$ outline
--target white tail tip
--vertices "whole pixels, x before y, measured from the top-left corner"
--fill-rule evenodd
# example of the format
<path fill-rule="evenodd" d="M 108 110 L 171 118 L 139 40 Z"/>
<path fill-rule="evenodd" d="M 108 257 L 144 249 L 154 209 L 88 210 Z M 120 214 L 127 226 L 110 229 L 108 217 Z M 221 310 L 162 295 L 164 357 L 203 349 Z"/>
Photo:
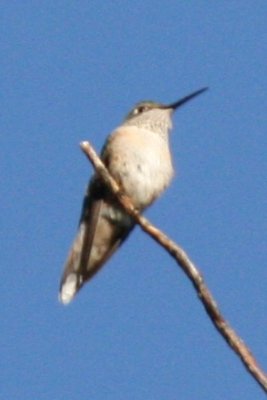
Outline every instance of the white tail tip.
<path fill-rule="evenodd" d="M 59 300 L 65 305 L 69 304 L 71 302 L 75 295 L 77 290 L 77 276 L 75 273 L 71 273 L 66 279 L 61 288 L 59 295 Z"/>

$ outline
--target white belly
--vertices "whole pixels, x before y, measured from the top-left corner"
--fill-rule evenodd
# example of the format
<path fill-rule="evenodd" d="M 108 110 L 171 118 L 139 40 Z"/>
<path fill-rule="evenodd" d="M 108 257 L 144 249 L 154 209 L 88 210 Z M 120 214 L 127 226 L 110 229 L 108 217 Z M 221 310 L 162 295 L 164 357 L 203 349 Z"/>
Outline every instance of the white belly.
<path fill-rule="evenodd" d="M 153 202 L 169 184 L 173 175 L 173 170 L 171 158 L 167 141 L 158 135 L 147 130 L 134 127 L 123 127 L 116 130 L 111 136 L 108 142 L 108 150 L 103 158 L 107 159 L 107 164 L 111 173 L 120 184 L 125 192 L 132 200 L 135 206 L 141 209 L 145 208 Z"/>

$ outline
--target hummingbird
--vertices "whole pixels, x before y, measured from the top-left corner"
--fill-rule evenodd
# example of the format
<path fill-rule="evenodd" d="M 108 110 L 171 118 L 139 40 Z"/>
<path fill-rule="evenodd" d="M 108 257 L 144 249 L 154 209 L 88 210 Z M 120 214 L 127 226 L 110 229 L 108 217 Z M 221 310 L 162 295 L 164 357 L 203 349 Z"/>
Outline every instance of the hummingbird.
<path fill-rule="evenodd" d="M 156 200 L 169 185 L 174 174 L 172 159 L 169 142 L 169 134 L 172 128 L 172 118 L 174 111 L 208 89 L 205 87 L 190 94 L 171 104 L 166 105 L 150 101 L 143 101 L 137 104 L 126 117 L 120 126 L 115 129 L 107 139 L 101 153 L 101 158 L 109 172 L 119 185 L 124 193 L 130 198 L 134 206 L 141 213 Z M 87 281 L 94 276 L 126 239 L 135 226 L 134 220 L 127 214 L 114 196 L 96 173 L 91 179 L 87 188 L 83 203 L 77 234 L 69 253 L 61 278 L 59 298 L 63 304 L 68 304 Z"/>

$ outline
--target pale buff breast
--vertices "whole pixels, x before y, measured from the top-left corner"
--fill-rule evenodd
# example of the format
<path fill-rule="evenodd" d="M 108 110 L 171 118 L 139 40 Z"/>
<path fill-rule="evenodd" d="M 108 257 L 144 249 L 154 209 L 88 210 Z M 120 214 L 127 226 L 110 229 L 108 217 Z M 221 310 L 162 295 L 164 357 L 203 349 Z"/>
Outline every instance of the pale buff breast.
<path fill-rule="evenodd" d="M 130 196 L 135 206 L 142 209 L 151 204 L 162 192 L 169 184 L 173 175 L 173 171 L 172 162 L 169 149 L 168 140 L 153 132 L 132 126 L 119 128 L 111 135 L 105 148 L 103 156 L 112 175 L 122 187 L 126 194 Z"/>

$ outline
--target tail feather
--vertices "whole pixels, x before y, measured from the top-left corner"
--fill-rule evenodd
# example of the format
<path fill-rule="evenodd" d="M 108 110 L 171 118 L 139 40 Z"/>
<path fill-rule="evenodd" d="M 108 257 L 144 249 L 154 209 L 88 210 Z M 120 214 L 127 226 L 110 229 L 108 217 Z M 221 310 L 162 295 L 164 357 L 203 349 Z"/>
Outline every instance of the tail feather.
<path fill-rule="evenodd" d="M 85 233 L 85 225 L 81 224 L 78 231 L 77 235 L 71 249 L 67 260 L 64 269 L 63 275 L 61 279 L 59 296 L 59 300 L 64 304 L 68 304 L 73 298 L 82 285 L 82 276 L 79 271 L 81 271 L 81 259 Z"/>
<path fill-rule="evenodd" d="M 66 263 L 61 281 L 59 297 L 60 301 L 64 304 L 68 304 L 74 297 L 84 283 L 94 276 L 97 272 L 123 242 L 133 228 L 134 224 L 130 217 L 121 210 L 103 200 L 95 200 L 89 202 L 87 209 L 83 209 L 83 215 L 81 219 L 77 235 L 72 246 Z"/>

